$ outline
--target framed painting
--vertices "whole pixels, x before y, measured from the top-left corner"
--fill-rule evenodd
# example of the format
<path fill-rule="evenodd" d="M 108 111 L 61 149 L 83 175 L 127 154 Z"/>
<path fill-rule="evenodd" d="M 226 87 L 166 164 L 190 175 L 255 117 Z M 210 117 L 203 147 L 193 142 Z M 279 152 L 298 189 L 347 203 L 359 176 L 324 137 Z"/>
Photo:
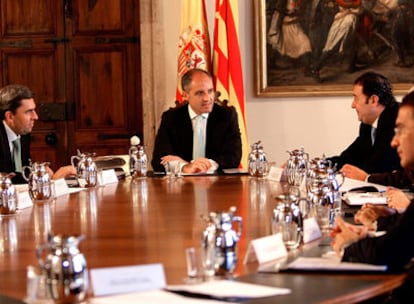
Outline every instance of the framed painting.
<path fill-rule="evenodd" d="M 359 75 L 367 71 L 375 71 L 387 77 L 392 84 L 396 95 L 404 95 L 414 84 L 414 5 L 410 1 L 389 0 L 252 0 L 254 7 L 255 72 L 255 84 L 257 97 L 266 97 L 350 95 L 354 81 Z"/>

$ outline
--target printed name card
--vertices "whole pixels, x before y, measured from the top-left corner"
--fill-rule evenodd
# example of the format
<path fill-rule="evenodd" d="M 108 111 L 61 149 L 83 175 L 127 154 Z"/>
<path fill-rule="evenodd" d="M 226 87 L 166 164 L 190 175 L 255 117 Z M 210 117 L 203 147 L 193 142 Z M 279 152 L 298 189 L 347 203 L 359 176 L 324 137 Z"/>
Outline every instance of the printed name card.
<path fill-rule="evenodd" d="M 276 181 L 280 181 L 283 173 L 283 168 L 278 167 L 274 166 L 271 166 L 269 172 L 267 176 L 267 179 Z"/>
<path fill-rule="evenodd" d="M 26 190 L 24 191 L 19 191 L 17 192 L 18 200 L 17 205 L 17 209 L 21 209 L 20 210 L 25 208 L 32 207 L 33 206 L 33 202 L 28 191 Z"/>
<path fill-rule="evenodd" d="M 161 289 L 166 287 L 166 282 L 163 264 L 149 264 L 147 265 L 115 267 L 91 269 L 91 278 L 93 290 L 95 296 L 102 296 L 106 295 L 128 293 Z"/>
<path fill-rule="evenodd" d="M 85 188 L 87 184 L 87 183 L 86 179 L 82 178 L 78 178 L 78 181 L 79 187 Z"/>
<path fill-rule="evenodd" d="M 259 264 L 271 261 L 283 257 L 287 256 L 287 250 L 283 242 L 282 236 L 281 232 L 273 235 L 257 239 L 251 241 L 249 245 L 244 259 L 244 263 L 253 262 L 257 260 Z"/>
<path fill-rule="evenodd" d="M 64 178 L 62 178 L 53 181 L 55 194 L 55 197 L 63 196 L 64 195 L 69 194 L 69 188 Z"/>
<path fill-rule="evenodd" d="M 116 173 L 114 169 L 108 169 L 110 170 L 105 170 L 101 171 L 98 175 L 98 184 L 101 185 L 106 185 L 114 183 L 118 183 L 118 179 Z"/>
<path fill-rule="evenodd" d="M 321 237 L 322 235 L 320 228 L 317 222 L 316 218 L 308 218 L 306 219 L 305 219 L 303 224 L 304 226 L 303 240 L 305 244 Z"/>

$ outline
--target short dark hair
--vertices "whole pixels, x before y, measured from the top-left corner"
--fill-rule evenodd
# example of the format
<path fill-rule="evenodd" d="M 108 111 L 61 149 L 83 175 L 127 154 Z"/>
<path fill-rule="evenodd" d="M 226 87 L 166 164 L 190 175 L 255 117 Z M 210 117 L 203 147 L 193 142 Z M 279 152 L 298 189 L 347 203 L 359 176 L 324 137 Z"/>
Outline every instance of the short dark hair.
<path fill-rule="evenodd" d="M 391 83 L 385 76 L 375 72 L 371 71 L 365 73 L 361 75 L 354 81 L 354 85 L 358 84 L 362 86 L 364 95 L 370 97 L 375 94 L 379 99 L 379 103 L 387 107 L 392 105 L 396 103 L 396 100 L 393 94 L 392 87 Z"/>
<path fill-rule="evenodd" d="M 8 85 L 0 89 L 0 119 L 4 119 L 6 111 L 10 111 L 15 115 L 17 108 L 21 107 L 21 101 L 24 99 L 30 99 L 34 98 L 33 92 L 27 87 L 22 85 L 18 85 L 14 84 L 15 85 Z"/>
<path fill-rule="evenodd" d="M 199 68 L 189 69 L 182 77 L 181 80 L 181 86 L 182 90 L 187 92 L 190 86 L 192 81 L 193 75 L 198 73 L 202 73 L 206 75 L 211 79 L 212 79 L 212 75 L 207 71 Z"/>
<path fill-rule="evenodd" d="M 411 91 L 411 92 L 404 96 L 401 103 L 400 108 L 403 107 L 411 107 L 413 111 L 413 120 L 414 118 L 414 91 Z"/>

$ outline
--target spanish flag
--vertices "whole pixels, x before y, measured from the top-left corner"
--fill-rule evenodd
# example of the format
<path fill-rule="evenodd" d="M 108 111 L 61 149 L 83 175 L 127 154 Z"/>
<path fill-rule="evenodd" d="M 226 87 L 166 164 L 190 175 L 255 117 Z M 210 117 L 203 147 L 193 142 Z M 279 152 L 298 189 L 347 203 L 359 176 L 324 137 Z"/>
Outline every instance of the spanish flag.
<path fill-rule="evenodd" d="M 213 63 L 213 70 L 215 89 L 221 93 L 220 98 L 229 100 L 229 105 L 236 107 L 242 139 L 242 145 L 243 151 L 241 164 L 243 168 L 247 169 L 247 162 L 249 151 L 249 146 L 247 136 L 245 114 L 245 102 L 244 89 L 238 31 L 238 11 L 237 0 L 216 0 L 216 6 L 214 36 Z"/>
<path fill-rule="evenodd" d="M 181 15 L 181 25 L 179 41 L 178 64 L 177 90 L 176 95 L 177 101 L 182 101 L 181 82 L 181 77 L 190 69 L 195 68 L 199 68 L 210 71 L 211 60 L 210 51 L 210 42 L 204 0 L 182 0 Z"/>

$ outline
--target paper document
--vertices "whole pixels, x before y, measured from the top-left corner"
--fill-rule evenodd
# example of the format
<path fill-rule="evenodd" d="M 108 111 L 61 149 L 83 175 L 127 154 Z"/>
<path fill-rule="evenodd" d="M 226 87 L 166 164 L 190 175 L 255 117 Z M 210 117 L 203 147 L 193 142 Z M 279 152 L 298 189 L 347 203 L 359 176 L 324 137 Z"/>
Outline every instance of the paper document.
<path fill-rule="evenodd" d="M 186 173 L 182 172 L 181 175 L 182 176 L 201 176 L 210 175 L 214 175 L 217 173 L 213 171 L 213 172 L 208 171 L 206 172 L 202 172 L 190 173 Z"/>
<path fill-rule="evenodd" d="M 199 284 L 177 285 L 171 285 L 167 287 L 167 290 L 179 292 L 183 292 L 187 295 L 203 295 L 210 296 L 214 299 L 218 299 L 227 300 L 227 301 L 241 299 L 239 300 L 247 299 L 289 294 L 291 289 L 271 287 L 260 285 L 224 280 L 212 280 L 214 281 L 204 282 Z"/>
<path fill-rule="evenodd" d="M 230 168 L 228 169 L 223 169 L 223 173 L 228 174 L 247 174 L 248 172 L 248 170 L 247 169 L 237 168 Z"/>
<path fill-rule="evenodd" d="M 386 195 L 385 193 L 379 192 L 370 192 L 364 193 L 352 192 L 348 192 L 343 194 L 342 198 L 346 201 L 348 205 L 357 206 L 359 206 L 367 203 L 385 205 L 387 204 Z"/>
<path fill-rule="evenodd" d="M 229 302 L 210 300 L 212 299 L 206 299 L 185 297 L 177 294 L 162 290 L 157 290 L 155 291 L 133 293 L 111 296 L 101 297 L 97 297 L 90 299 L 88 299 L 88 303 L 93 304 L 133 304 L 140 303 L 163 304 L 167 303 L 170 304 L 214 304 L 227 303 Z"/>
<path fill-rule="evenodd" d="M 387 267 L 384 265 L 376 265 L 361 263 L 342 262 L 337 259 L 330 258 L 310 257 L 300 257 L 295 260 L 287 265 L 287 270 L 296 270 L 319 271 L 378 271 L 382 272 L 387 270 Z"/>
<path fill-rule="evenodd" d="M 371 183 L 366 182 L 348 178 L 345 178 L 344 182 L 340 188 L 339 190 L 342 192 L 347 192 L 351 190 L 351 189 L 369 186 L 372 186 L 376 188 L 379 192 L 383 192 L 386 191 L 387 187 L 382 185 Z"/>

